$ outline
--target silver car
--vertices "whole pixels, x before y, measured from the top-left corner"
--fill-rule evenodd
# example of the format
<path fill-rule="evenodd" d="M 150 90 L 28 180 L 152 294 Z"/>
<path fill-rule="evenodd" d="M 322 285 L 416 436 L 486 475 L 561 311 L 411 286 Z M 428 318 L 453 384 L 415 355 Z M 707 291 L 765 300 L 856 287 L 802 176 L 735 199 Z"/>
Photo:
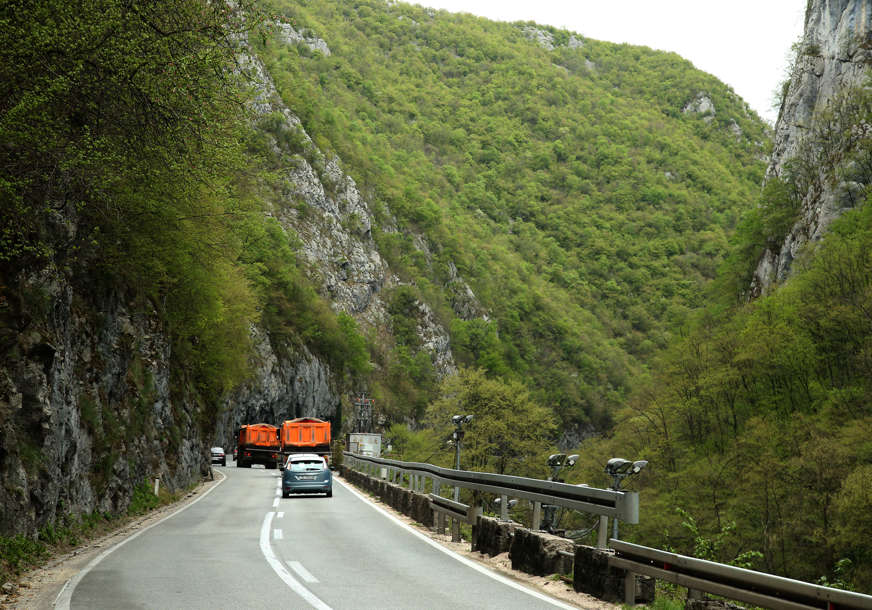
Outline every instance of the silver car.
<path fill-rule="evenodd" d="M 226 466 L 226 457 L 224 449 L 221 447 L 211 447 L 211 463 L 219 463 L 223 466 Z"/>
<path fill-rule="evenodd" d="M 293 493 L 324 493 L 328 497 L 332 497 L 332 474 L 324 458 L 316 454 L 292 454 L 287 459 L 282 476 L 282 496 L 286 498 Z"/>

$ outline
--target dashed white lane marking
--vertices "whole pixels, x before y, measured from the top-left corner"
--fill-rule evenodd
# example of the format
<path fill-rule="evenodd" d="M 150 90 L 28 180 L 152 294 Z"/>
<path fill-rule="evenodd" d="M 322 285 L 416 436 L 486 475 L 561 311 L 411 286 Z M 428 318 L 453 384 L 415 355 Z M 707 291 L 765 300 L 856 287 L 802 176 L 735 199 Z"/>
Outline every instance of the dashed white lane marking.
<path fill-rule="evenodd" d="M 283 512 L 278 512 L 276 517 L 280 519 L 283 518 L 285 513 Z"/>
<path fill-rule="evenodd" d="M 274 529 L 273 532 L 273 537 L 276 541 L 277 540 L 283 539 L 283 533 L 282 529 Z"/>
<path fill-rule="evenodd" d="M 262 553 L 269 564 L 278 576 L 296 593 L 312 606 L 320 610 L 331 610 L 330 607 L 311 592 L 301 583 L 295 579 L 285 567 L 277 558 L 270 545 L 269 534 L 275 513 L 270 512 L 265 515 L 260 534 L 260 548 Z"/>
<path fill-rule="evenodd" d="M 317 583 L 320 581 L 312 575 L 300 562 L 296 561 L 288 561 L 289 566 L 305 581 L 311 583 Z"/>
<path fill-rule="evenodd" d="M 276 493 L 275 494 L 276 496 L 280 496 L 281 494 L 281 489 L 279 488 L 280 489 L 276 489 Z"/>
<path fill-rule="evenodd" d="M 369 506 L 383 515 L 393 522 L 431 546 L 457 560 L 467 566 L 500 582 L 554 606 L 568 610 L 572 610 L 573 607 L 541 593 L 527 588 L 505 577 L 494 572 L 470 559 L 462 556 L 445 547 L 433 540 L 373 503 L 345 481 L 334 479 Z"/>
<path fill-rule="evenodd" d="M 278 507 L 279 505 L 279 499 L 280 498 L 276 497 L 272 505 L 274 507 Z"/>

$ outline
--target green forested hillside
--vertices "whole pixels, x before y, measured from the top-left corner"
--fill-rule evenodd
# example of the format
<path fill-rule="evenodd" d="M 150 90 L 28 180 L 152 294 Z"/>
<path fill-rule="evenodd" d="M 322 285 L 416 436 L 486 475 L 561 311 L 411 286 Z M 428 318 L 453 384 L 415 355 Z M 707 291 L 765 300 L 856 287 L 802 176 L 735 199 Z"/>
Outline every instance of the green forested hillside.
<path fill-rule="evenodd" d="M 330 55 L 276 38 L 261 41 L 260 50 L 285 100 L 323 149 L 336 151 L 384 217 L 395 215 L 403 227 L 424 233 L 434 256 L 426 258 L 403 233 L 377 234 L 381 249 L 422 297 L 434 304 L 452 335 L 452 348 L 461 365 L 484 367 L 491 375 L 519 379 L 536 391 L 537 401 L 555 410 L 564 424 L 605 429 L 634 377 L 699 304 L 700 289 L 713 278 L 740 213 L 754 199 L 762 177 L 766 137 L 764 124 L 724 85 L 674 54 L 577 38 L 547 27 L 557 48 L 549 51 L 524 35 L 529 24 L 507 24 L 378 0 L 350 2 L 295 2 L 275 0 L 274 11 L 297 30 L 326 40 Z M 449 269 L 452 262 L 472 287 L 492 322 L 460 319 L 450 310 Z M 682 112 L 700 94 L 712 99 L 715 113 Z M 381 403 L 403 405 L 403 398 L 384 388 Z"/>
<path fill-rule="evenodd" d="M 846 213 L 816 251 L 805 252 L 790 283 L 750 305 L 739 299 L 763 248 L 778 242 L 796 219 L 811 169 L 838 162 L 827 179 L 872 182 L 872 139 L 852 126 L 872 124 L 869 99 L 852 93 L 859 114 L 851 120 L 829 121 L 822 145 L 759 193 L 769 143 L 765 126 L 727 87 L 674 54 L 600 42 L 534 24 L 504 24 L 382 0 L 270 0 L 270 6 L 179 0 L 148 4 L 104 0 L 85 7 L 48 0 L 0 6 L 0 347 L 4 365 L 22 360 L 17 337 L 51 315 L 52 303 L 24 279 L 36 273 L 68 282 L 96 319 L 102 294 L 121 293 L 132 311 L 154 317 L 171 342 L 173 391 L 198 401 L 197 421 L 208 433 L 219 400 L 248 377 L 251 323 L 261 323 L 278 351 L 305 346 L 325 361 L 344 388 L 371 388 L 386 416 L 398 456 L 448 464 L 444 441 L 449 412 L 476 414 L 463 443 L 470 467 L 544 477 L 544 453 L 588 435 L 570 480 L 604 487 L 603 463 L 612 456 L 650 459 L 650 467 L 630 485 L 642 490 L 642 524 L 621 531 L 644 543 L 800 577 L 868 588 L 872 582 L 872 450 L 870 300 L 872 213 L 868 204 Z M 298 246 L 266 212 L 277 169 L 266 145 L 269 116 L 251 130 L 248 74 L 238 69 L 246 35 L 264 61 L 281 94 L 323 152 L 335 152 L 380 217 L 373 236 L 404 284 L 384 296 L 393 332 L 364 334 L 349 315 L 334 313 L 297 259 Z M 463 370 L 440 385 L 415 329 L 418 299 L 428 302 L 451 335 L 452 351 Z M 455 267 L 475 291 L 481 310 L 464 318 L 455 311 Z M 330 55 L 282 38 L 275 21 L 326 41 Z M 93 426 L 95 453 L 112 446 L 109 426 Z M 535 30 L 554 41 L 551 50 L 530 38 Z M 698 112 L 700 100 L 711 100 L 715 111 Z M 414 246 L 423 234 L 428 251 Z"/>
<path fill-rule="evenodd" d="M 257 152 L 247 104 L 250 99 L 249 74 L 235 70 L 246 34 L 260 31 L 265 17 L 254 3 L 238 3 L 233 10 L 203 2 L 180 0 L 145 6 L 107 0 L 84 7 L 48 0 L 24 7 L 11 2 L 0 7 L 2 42 L 0 54 L 0 322 L 3 330 L 2 363 L 16 363 L 15 334 L 32 324 L 42 327 L 53 306 L 41 289 L 25 290 L 27 274 L 54 273 L 82 292 L 92 309 L 106 293 L 122 293 L 134 311 L 157 316 L 172 343 L 174 386 L 180 394 L 193 390 L 205 400 L 203 426 L 210 432 L 219 398 L 247 378 L 250 352 L 250 324 L 260 320 L 276 339 L 306 345 L 332 365 L 338 374 L 366 369 L 366 349 L 351 318 L 335 315 L 313 289 L 298 265 L 290 242 L 276 221 L 265 216 L 261 184 L 270 180 L 267 163 Z"/>
<path fill-rule="evenodd" d="M 726 87 L 675 55 L 593 41 L 534 24 L 502 24 L 400 4 L 361 2 L 275 2 L 275 10 L 297 29 L 327 41 L 330 56 L 272 39 L 260 48 L 285 98 L 323 147 L 338 152 L 385 215 L 396 214 L 402 226 L 425 233 L 435 256 L 429 260 L 399 234 L 379 235 L 383 249 L 425 298 L 441 305 L 460 364 L 485 369 L 448 382 L 422 422 L 443 433 L 445 413 L 459 409 L 477 416 L 464 442 L 477 468 L 545 475 L 533 451 L 504 445 L 506 421 L 552 443 L 569 424 L 593 424 L 608 433 L 580 445 L 581 461 L 570 480 L 606 485 L 601 466 L 614 455 L 650 459 L 651 467 L 632 485 L 643 491 L 644 521 L 625 535 L 645 543 L 815 581 L 869 590 L 872 501 L 869 342 L 869 207 L 845 215 L 817 252 L 807 252 L 790 284 L 766 298 L 746 305 L 750 274 L 764 248 L 778 244 L 800 213 L 801 200 L 824 166 L 828 178 L 869 183 L 869 143 L 854 127 L 870 120 L 858 92 L 846 94 L 858 117 L 840 111 L 818 120 L 824 130 L 781 177 L 760 190 L 767 137 L 763 126 Z M 450 260 L 474 289 L 492 321 L 458 320 L 443 289 Z M 438 450 L 437 436 L 394 428 L 391 432 L 401 456 L 448 461 Z M 516 379 L 533 390 L 533 402 L 553 409 L 563 424 L 553 428 L 550 416 L 508 415 L 499 408 L 530 403 Z M 683 112 L 701 93 L 714 101 L 714 115 Z M 524 34 L 529 26 L 550 34 L 556 47 L 548 51 Z"/>
<path fill-rule="evenodd" d="M 872 117 L 872 98 L 866 90 L 840 91 L 810 123 L 806 138 L 779 178 L 772 178 L 740 222 L 729 258 L 707 296 L 705 308 L 693 316 L 686 335 L 673 342 L 650 366 L 651 376 L 638 382 L 610 437 L 588 441 L 582 448 L 580 480 L 595 480 L 606 456 L 624 453 L 649 459 L 652 467 L 639 480 L 648 516 L 630 536 L 653 543 L 672 546 L 716 561 L 734 561 L 793 577 L 867 591 L 872 590 L 872 466 L 872 331 L 869 305 L 872 300 L 872 210 L 867 184 L 872 183 L 872 139 L 865 127 Z M 849 206 L 818 245 L 812 243 L 793 264 L 792 277 L 767 295 L 750 302 L 740 296 L 749 292 L 750 275 L 765 248 L 775 248 L 802 214 L 802 202 L 813 185 L 836 185 L 847 179 L 857 186 Z"/>

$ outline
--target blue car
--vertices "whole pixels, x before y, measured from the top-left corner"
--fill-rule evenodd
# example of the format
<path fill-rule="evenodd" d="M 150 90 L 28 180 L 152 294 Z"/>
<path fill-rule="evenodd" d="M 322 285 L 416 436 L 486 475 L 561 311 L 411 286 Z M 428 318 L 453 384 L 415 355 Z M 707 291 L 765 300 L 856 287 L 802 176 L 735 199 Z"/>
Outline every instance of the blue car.
<path fill-rule="evenodd" d="M 328 497 L 332 497 L 332 474 L 324 458 L 315 454 L 293 454 L 288 457 L 282 476 L 282 495 L 285 499 L 294 493 L 324 493 Z"/>

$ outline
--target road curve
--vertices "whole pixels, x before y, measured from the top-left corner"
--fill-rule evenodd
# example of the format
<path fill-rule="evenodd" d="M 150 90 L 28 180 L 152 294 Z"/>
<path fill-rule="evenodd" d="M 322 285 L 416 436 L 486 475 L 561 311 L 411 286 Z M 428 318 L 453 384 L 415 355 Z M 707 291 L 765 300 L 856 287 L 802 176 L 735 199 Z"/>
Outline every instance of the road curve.
<path fill-rule="evenodd" d="M 65 596 L 74 609 L 163 608 L 432 608 L 550 608 L 568 606 L 506 580 L 449 553 L 402 524 L 335 480 L 333 498 L 320 496 L 280 497 L 278 470 L 219 468 L 228 479 L 194 504 L 107 553 L 71 585 Z"/>

